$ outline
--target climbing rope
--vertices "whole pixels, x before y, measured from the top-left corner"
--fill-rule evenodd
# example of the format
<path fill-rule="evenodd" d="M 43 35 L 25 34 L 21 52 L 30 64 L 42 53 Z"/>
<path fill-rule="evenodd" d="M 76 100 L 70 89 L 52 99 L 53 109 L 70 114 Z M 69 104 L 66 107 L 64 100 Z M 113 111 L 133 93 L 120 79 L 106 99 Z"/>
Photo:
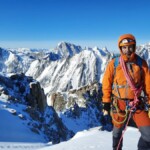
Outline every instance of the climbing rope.
<path fill-rule="evenodd" d="M 130 117 L 131 119 L 132 111 L 130 111 L 128 119 L 122 134 L 117 147 L 117 150 L 119 150 L 119 149 L 121 142 L 122 138 L 123 139 L 124 134 L 127 129 L 127 127 L 129 123 Z"/>
<path fill-rule="evenodd" d="M 133 89 L 134 95 L 134 100 L 133 101 L 129 103 L 130 109 L 133 110 L 135 109 L 139 101 L 138 96 L 140 95 L 143 88 L 143 87 L 142 83 L 139 88 L 136 87 L 134 82 L 131 76 L 130 75 L 128 70 L 122 57 L 119 58 L 120 64 L 121 66 L 125 76 L 128 83 L 131 88 L 132 91 Z"/>
<path fill-rule="evenodd" d="M 131 76 L 130 75 L 128 70 L 122 57 L 120 55 L 120 60 L 119 58 L 120 64 L 121 66 L 125 76 L 128 83 L 131 88 L 132 91 L 133 89 L 134 95 L 134 100 L 130 102 L 129 101 L 130 112 L 128 117 L 127 122 L 125 126 L 125 129 L 124 129 L 118 144 L 117 149 L 118 150 L 119 150 L 120 144 L 124 134 L 127 128 L 127 126 L 131 117 L 132 113 L 135 112 L 137 106 L 139 102 L 138 96 L 140 95 L 143 88 L 142 83 L 139 88 L 136 87 L 134 82 Z M 124 120 L 123 120 L 124 122 L 126 121 Z M 127 119 L 127 116 L 126 117 Z"/>
<path fill-rule="evenodd" d="M 126 121 L 128 113 L 128 111 L 126 108 L 124 112 L 126 113 L 123 115 L 119 112 L 119 109 L 116 101 L 112 103 L 114 104 L 113 105 L 115 109 L 117 114 L 119 115 L 117 116 L 124 118 L 124 120 L 122 121 L 117 121 L 114 116 L 113 113 L 114 115 L 113 111 L 112 107 L 110 113 L 113 121 L 118 124 L 122 124 Z"/>

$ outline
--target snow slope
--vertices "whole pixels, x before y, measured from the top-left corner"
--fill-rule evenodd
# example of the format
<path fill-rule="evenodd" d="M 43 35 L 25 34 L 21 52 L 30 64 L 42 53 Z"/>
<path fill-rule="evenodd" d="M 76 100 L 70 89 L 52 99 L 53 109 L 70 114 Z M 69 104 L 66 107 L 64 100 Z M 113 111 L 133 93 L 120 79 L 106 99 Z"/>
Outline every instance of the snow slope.
<path fill-rule="evenodd" d="M 30 150 L 36 149 L 42 147 L 46 145 L 44 138 L 40 135 L 33 132 L 28 128 L 24 120 L 19 118 L 23 115 L 23 112 L 21 112 L 23 105 L 20 104 L 20 105 L 13 106 L 6 101 L 5 98 L 0 97 L 0 121 L 1 119 L 0 126 L 0 149 L 9 149 L 13 150 L 14 149 L 20 150 L 25 149 L 32 149 Z M 16 106 L 17 109 L 15 109 Z M 16 111 L 17 110 L 17 113 Z"/>
<path fill-rule="evenodd" d="M 59 144 L 40 149 L 41 150 L 111 150 L 112 148 L 112 132 L 102 131 L 99 130 L 99 127 L 95 127 L 97 128 L 93 128 L 87 131 L 87 130 L 80 132 L 79 132 L 70 140 L 66 142 L 63 142 Z M 139 133 L 138 129 L 132 128 L 133 127 L 128 127 L 127 131 L 125 132 L 124 139 L 124 145 L 123 150 L 135 150 L 137 149 L 137 145 L 139 137 L 140 137 L 140 133 Z"/>
<path fill-rule="evenodd" d="M 0 117 L 2 121 L 1 122 L 1 128 L 0 141 L 4 142 L 8 141 L 15 142 L 43 142 L 42 138 L 41 137 L 37 135 L 32 133 L 32 132 L 29 128 L 25 128 L 27 127 L 23 125 L 23 121 L 20 121 L 19 117 L 13 116 L 12 114 L 5 110 L 0 110 Z M 9 134 L 4 134 L 4 133 L 8 133 Z"/>
<path fill-rule="evenodd" d="M 4 97 L 0 97 L 1 101 L 0 102 L 0 117 L 1 121 L 0 136 L 0 150 L 38 150 L 36 149 L 45 150 L 101 150 L 109 150 L 113 148 L 111 148 L 112 142 L 112 132 L 102 131 L 99 130 L 100 127 L 90 128 L 92 129 L 82 131 L 77 133 L 73 138 L 67 141 L 59 143 L 60 144 L 53 145 L 50 143 L 44 143 L 44 139 L 42 135 L 38 134 L 36 134 L 29 129 L 25 123 L 25 121 L 19 118 L 19 114 L 26 115 L 22 112 L 21 112 L 23 105 L 19 104 L 13 106 L 6 101 Z M 127 131 L 125 132 L 124 139 L 124 146 L 123 150 L 133 150 L 137 149 L 137 143 L 140 136 L 138 129 L 128 127 Z M 12 114 L 16 111 L 14 110 L 18 111 L 14 115 Z"/>

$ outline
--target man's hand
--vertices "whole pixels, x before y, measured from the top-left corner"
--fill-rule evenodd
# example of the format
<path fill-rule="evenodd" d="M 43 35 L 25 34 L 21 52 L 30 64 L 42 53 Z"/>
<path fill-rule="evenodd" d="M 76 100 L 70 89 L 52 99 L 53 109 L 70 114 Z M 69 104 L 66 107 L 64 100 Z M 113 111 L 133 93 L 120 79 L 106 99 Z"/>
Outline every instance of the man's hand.
<path fill-rule="evenodd" d="M 100 121 L 102 126 L 100 130 L 104 131 L 104 130 L 108 131 L 112 131 L 113 128 L 112 121 L 110 114 L 110 103 L 103 103 L 103 114 Z"/>
<path fill-rule="evenodd" d="M 106 110 L 103 110 L 103 114 L 104 116 L 109 114 L 110 113 Z"/>
<path fill-rule="evenodd" d="M 103 114 L 104 116 L 109 114 L 110 112 L 110 103 L 103 103 Z"/>

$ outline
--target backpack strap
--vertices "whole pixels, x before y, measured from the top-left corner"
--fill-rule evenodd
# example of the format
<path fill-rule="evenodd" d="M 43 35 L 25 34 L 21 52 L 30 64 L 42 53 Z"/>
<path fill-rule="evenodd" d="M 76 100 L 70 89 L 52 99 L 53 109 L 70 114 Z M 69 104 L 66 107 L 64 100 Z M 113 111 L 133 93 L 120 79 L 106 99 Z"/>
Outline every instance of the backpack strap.
<path fill-rule="evenodd" d="M 136 63 L 141 69 L 142 65 L 142 61 L 143 62 L 142 58 L 138 55 L 137 54 L 137 59 Z"/>
<path fill-rule="evenodd" d="M 115 59 L 114 62 L 114 77 L 116 73 L 116 69 L 119 64 L 119 57 L 115 57 L 117 58 L 113 58 Z M 137 59 L 136 63 L 141 69 L 142 65 L 142 61 L 143 62 L 142 58 L 138 55 L 137 54 Z"/>
<path fill-rule="evenodd" d="M 140 76 L 141 80 L 142 81 L 143 81 L 142 78 L 143 71 L 142 66 L 142 62 L 143 62 L 142 58 L 138 55 L 137 54 L 137 59 L 136 63 L 140 68 L 140 74 L 141 78 Z"/>
<path fill-rule="evenodd" d="M 116 69 L 119 64 L 119 57 L 115 57 L 117 58 L 114 58 L 114 66 L 113 79 L 113 81 L 116 74 Z M 113 83 L 112 85 L 112 89 L 114 89 L 115 88 Z M 117 90 L 118 96 L 120 95 Z"/>
<path fill-rule="evenodd" d="M 114 61 L 114 70 L 113 79 L 115 77 L 116 73 L 116 69 L 119 64 L 119 57 L 116 57 Z"/>
<path fill-rule="evenodd" d="M 116 68 L 119 64 L 119 57 L 116 57 L 114 63 L 114 67 L 116 70 Z"/>

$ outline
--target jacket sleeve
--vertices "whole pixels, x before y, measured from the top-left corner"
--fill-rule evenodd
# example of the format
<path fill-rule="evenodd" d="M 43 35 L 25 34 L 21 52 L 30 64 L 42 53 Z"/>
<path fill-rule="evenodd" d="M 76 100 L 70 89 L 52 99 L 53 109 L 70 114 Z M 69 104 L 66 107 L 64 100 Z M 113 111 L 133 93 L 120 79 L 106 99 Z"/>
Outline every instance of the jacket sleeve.
<path fill-rule="evenodd" d="M 142 66 L 143 70 L 143 75 L 142 79 L 144 79 L 144 89 L 143 87 L 145 94 L 146 92 L 146 94 L 148 98 L 148 100 L 147 98 L 149 105 L 150 103 L 150 72 L 147 64 L 145 60 L 144 60 L 142 65 L 143 67 Z"/>
<path fill-rule="evenodd" d="M 102 84 L 102 89 L 103 95 L 102 102 L 105 103 L 110 103 L 111 101 L 112 87 L 113 82 L 114 70 L 114 60 L 113 60 L 109 62 L 107 66 L 106 70 L 103 77 Z"/>

